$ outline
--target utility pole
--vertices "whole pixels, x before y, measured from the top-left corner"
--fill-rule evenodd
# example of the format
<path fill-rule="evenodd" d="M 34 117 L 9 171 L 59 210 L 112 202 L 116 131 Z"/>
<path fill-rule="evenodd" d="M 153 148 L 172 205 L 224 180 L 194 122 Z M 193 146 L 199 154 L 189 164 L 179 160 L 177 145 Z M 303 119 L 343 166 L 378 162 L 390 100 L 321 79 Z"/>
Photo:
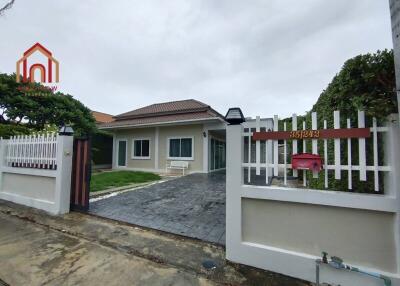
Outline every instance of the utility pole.
<path fill-rule="evenodd" d="M 393 45 L 394 55 L 395 66 L 396 86 L 397 99 L 398 105 L 399 115 L 400 117 L 400 0 L 389 0 L 391 18 L 392 30 Z"/>

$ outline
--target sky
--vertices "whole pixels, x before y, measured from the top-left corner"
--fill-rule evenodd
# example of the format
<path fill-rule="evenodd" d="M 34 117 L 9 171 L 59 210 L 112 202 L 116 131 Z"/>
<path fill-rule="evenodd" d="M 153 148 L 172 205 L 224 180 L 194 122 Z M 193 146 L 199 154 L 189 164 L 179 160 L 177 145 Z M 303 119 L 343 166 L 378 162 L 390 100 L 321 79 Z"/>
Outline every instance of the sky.
<path fill-rule="evenodd" d="M 226 0 L 152 0 L 86 1 L 56 0 L 16 0 L 14 6 L 0 17 L 0 73 L 15 73 L 16 61 L 21 57 L 24 51 L 37 42 L 49 49 L 60 63 L 60 77 L 59 90 L 72 95 L 91 109 L 115 115 L 150 104 L 192 98 L 204 102 L 223 114 L 231 107 L 241 107 L 245 116 L 271 117 L 276 114 L 285 118 L 293 113 L 302 114 L 310 109 L 346 60 L 359 54 L 371 52 L 392 47 L 389 5 L 387 0 L 301 0 L 254 0 L 250 1 Z M 5 4 L 6 0 L 0 0 L 0 6 Z"/>

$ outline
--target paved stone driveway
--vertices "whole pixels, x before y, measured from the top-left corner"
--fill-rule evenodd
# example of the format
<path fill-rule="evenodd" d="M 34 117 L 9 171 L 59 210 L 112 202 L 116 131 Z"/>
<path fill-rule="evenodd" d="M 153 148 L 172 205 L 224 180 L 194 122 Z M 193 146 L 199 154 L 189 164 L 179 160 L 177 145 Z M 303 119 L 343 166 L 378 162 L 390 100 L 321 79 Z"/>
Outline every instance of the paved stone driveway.
<path fill-rule="evenodd" d="M 90 208 L 89 212 L 100 216 L 118 220 L 138 225 L 208 241 L 225 245 L 225 172 L 216 172 L 209 174 L 193 174 L 158 184 L 127 192 L 111 197 L 90 203 Z"/>

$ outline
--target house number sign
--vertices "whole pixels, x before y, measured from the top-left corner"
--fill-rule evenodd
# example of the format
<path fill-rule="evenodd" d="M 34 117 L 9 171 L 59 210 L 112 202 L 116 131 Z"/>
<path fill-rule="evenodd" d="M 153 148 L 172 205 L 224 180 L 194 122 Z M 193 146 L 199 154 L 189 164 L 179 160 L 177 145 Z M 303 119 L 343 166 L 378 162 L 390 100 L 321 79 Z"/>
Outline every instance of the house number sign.
<path fill-rule="evenodd" d="M 290 131 L 289 135 L 290 139 L 295 139 L 312 138 L 320 138 L 320 131 L 318 130 L 300 130 L 298 131 Z"/>
<path fill-rule="evenodd" d="M 277 140 L 316 139 L 330 139 L 353 138 L 368 138 L 371 136 L 371 132 L 369 128 L 350 128 L 346 129 L 333 129 L 311 130 L 285 131 L 273 131 L 253 132 L 252 140 Z"/>

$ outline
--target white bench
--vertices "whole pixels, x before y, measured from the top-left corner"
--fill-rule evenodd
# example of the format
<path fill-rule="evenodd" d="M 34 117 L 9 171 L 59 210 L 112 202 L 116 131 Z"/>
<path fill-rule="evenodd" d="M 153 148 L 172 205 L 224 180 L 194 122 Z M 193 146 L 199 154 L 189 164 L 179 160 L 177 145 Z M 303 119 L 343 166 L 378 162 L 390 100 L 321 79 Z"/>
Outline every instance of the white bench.
<path fill-rule="evenodd" d="M 185 172 L 185 169 L 188 169 L 189 165 L 190 164 L 186 161 L 170 161 L 168 166 L 168 164 L 167 163 L 166 169 L 166 173 L 168 173 L 168 169 L 177 169 L 182 170 L 184 176 Z"/>

